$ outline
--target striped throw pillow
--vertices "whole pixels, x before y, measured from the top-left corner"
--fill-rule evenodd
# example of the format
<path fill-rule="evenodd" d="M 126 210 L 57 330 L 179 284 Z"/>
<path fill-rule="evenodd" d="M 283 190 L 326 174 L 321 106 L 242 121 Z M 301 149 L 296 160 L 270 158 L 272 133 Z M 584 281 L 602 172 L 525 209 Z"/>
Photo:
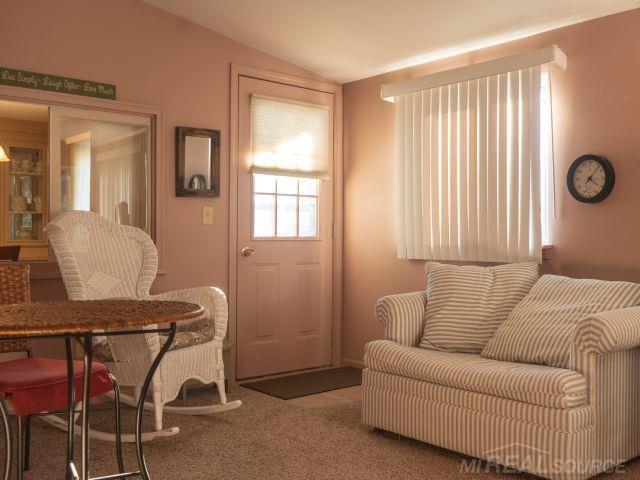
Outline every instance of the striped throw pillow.
<path fill-rule="evenodd" d="M 468 353 L 480 353 L 491 338 L 500 324 L 506 319 L 511 311 L 527 294 L 538 278 L 538 267 L 536 263 L 509 264 L 489 267 L 446 265 L 428 261 L 425 268 L 427 277 L 427 302 L 424 331 L 419 347 L 451 352 Z"/>
<path fill-rule="evenodd" d="M 640 304 L 640 284 L 586 279 L 578 279 L 544 274 L 534 286 L 524 300 L 512 311 L 507 320 L 499 328 L 482 353 L 483 357 L 497 360 L 538 364 L 570 369 L 571 344 L 573 333 L 579 321 L 592 314 L 613 309 L 635 306 Z"/>

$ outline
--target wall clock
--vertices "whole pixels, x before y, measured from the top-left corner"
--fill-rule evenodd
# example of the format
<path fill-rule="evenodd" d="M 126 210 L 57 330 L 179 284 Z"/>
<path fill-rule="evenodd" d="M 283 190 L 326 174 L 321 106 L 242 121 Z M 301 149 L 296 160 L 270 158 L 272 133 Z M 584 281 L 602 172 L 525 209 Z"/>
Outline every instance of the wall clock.
<path fill-rule="evenodd" d="M 569 169 L 567 176 L 567 187 L 572 196 L 578 201 L 586 203 L 597 203 L 607 198 L 613 189 L 615 181 L 615 173 L 612 165 L 606 158 L 596 155 L 588 154 L 580 157 L 573 162 Z"/>

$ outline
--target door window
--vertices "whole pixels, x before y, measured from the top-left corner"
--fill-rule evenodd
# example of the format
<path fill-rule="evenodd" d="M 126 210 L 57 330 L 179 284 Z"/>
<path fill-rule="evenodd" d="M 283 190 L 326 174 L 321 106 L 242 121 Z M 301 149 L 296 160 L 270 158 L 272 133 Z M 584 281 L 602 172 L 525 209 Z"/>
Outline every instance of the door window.
<path fill-rule="evenodd" d="M 318 203 L 320 186 L 318 178 L 295 177 L 257 173 L 253 173 L 253 238 L 315 238 L 319 237 L 318 226 Z"/>

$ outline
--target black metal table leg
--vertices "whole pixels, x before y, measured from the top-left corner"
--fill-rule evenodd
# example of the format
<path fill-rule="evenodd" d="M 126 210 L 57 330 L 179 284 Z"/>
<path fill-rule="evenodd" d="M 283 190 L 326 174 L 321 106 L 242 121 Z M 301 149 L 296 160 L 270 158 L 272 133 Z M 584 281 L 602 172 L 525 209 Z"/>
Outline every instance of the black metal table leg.
<path fill-rule="evenodd" d="M 83 334 L 84 360 L 83 385 L 82 407 L 81 416 L 82 425 L 81 440 L 82 465 L 81 466 L 81 480 L 89 480 L 89 436 L 90 420 L 89 416 L 90 404 L 90 390 L 92 363 L 93 344 L 91 334 Z"/>
<path fill-rule="evenodd" d="M 23 480 L 23 465 L 24 443 L 24 425 L 23 420 L 21 416 L 16 416 L 17 432 L 17 449 L 16 464 L 17 474 L 16 476 L 17 480 Z"/>
<path fill-rule="evenodd" d="M 75 380 L 73 360 L 73 352 L 70 337 L 65 337 L 65 344 L 67 368 L 68 408 L 68 418 L 67 458 L 65 479 L 69 480 L 73 480 L 77 479 L 77 473 L 73 464 L 74 448 L 75 422 Z"/>
<path fill-rule="evenodd" d="M 112 382 L 114 394 L 115 412 L 115 418 L 116 454 L 119 471 L 119 473 L 125 473 L 122 452 L 121 429 L 121 419 L 120 396 L 120 389 L 117 380 L 113 375 L 109 374 L 109 376 Z"/>
<path fill-rule="evenodd" d="M 140 393 L 140 397 L 138 403 L 136 417 L 136 451 L 140 469 L 140 473 L 144 480 L 150 480 L 150 478 L 144 457 L 142 441 L 142 417 L 144 409 L 144 405 L 147 393 L 154 375 L 162 359 L 171 346 L 173 342 L 176 332 L 176 322 L 170 323 L 170 331 L 167 340 L 160 350 L 153 362 L 146 377 Z"/>
<path fill-rule="evenodd" d="M 30 467 L 30 454 L 31 432 L 31 417 L 27 415 L 24 419 L 24 443 L 23 466 L 23 471 L 28 471 Z"/>
<path fill-rule="evenodd" d="M 12 439 L 9 418 L 9 414 L 4 401 L 4 399 L 0 394 L 0 414 L 2 417 L 5 433 L 5 443 L 6 459 L 4 471 L 4 480 L 9 480 L 11 471 L 12 449 Z"/>
<path fill-rule="evenodd" d="M 30 469 L 30 455 L 31 433 L 31 417 L 27 416 L 25 420 L 25 443 L 24 460 L 24 464 L 23 468 L 25 472 Z M 27 358 L 33 358 L 33 353 L 32 348 L 27 349 Z"/>

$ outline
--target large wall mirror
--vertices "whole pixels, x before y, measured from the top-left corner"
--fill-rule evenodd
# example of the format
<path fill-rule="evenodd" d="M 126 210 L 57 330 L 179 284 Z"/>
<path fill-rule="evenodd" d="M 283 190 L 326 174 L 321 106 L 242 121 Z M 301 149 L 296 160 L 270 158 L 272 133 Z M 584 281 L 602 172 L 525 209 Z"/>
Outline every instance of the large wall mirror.
<path fill-rule="evenodd" d="M 74 108 L 34 103 L 0 100 L 0 260 L 48 260 L 49 254 L 44 227 L 50 219 L 65 211 L 82 210 L 95 212 L 117 223 L 138 227 L 153 235 L 152 175 L 151 142 L 153 137 L 151 116 L 99 111 L 86 108 Z"/>
<path fill-rule="evenodd" d="M 185 127 L 176 127 L 176 196 L 193 196 L 216 197 L 220 196 L 220 131 L 214 130 Z"/>
<path fill-rule="evenodd" d="M 150 152 L 151 127 L 150 118 L 143 116 L 98 112 L 89 110 L 52 107 L 52 138 L 57 155 L 52 155 L 52 213 L 74 210 L 82 210 L 95 212 L 119 224 L 134 226 L 152 234 L 151 203 L 151 177 Z"/>

